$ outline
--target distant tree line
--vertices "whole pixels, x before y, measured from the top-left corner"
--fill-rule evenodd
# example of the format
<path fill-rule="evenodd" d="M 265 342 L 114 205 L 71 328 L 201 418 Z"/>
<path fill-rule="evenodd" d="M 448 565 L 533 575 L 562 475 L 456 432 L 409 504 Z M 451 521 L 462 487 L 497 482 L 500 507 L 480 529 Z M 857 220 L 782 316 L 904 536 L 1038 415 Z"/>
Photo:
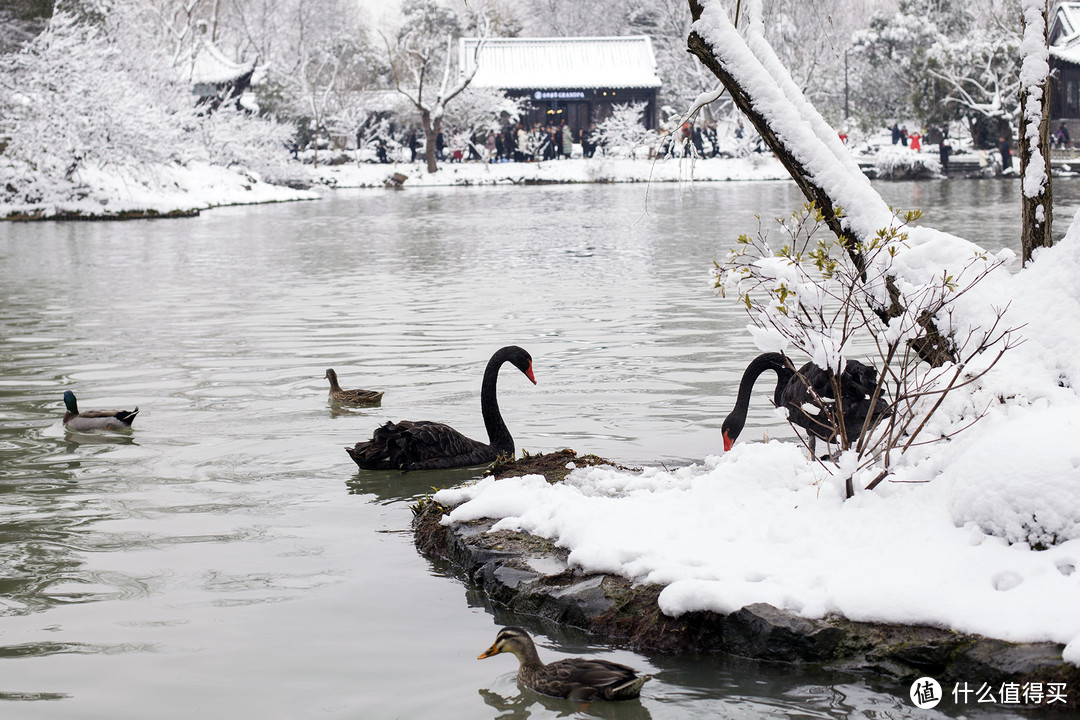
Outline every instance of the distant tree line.
<path fill-rule="evenodd" d="M 71 58 L 50 50 L 47 42 L 30 40 L 54 7 L 45 0 L 15 0 L 4 11 L 20 23 L 0 58 L 5 70 L 0 82 L 0 148 L 50 145 L 42 134 L 64 129 L 72 152 L 50 150 L 67 173 L 104 142 L 112 162 L 123 162 L 125 141 L 139 137 L 134 126 L 160 110 L 172 124 L 185 129 L 183 142 L 203 145 L 204 155 L 233 162 L 232 153 L 267 154 L 254 148 L 267 137 L 280 150 L 280 133 L 291 133 L 293 146 L 319 146 L 321 137 L 360 137 L 362 128 L 423 128 L 433 134 L 442 123 L 454 124 L 458 107 L 475 119 L 487 101 L 493 118 L 506 111 L 499 93 L 482 93 L 466 102 L 459 82 L 455 41 L 462 36 L 576 36 L 644 34 L 652 38 L 663 83 L 659 102 L 673 116 L 700 94 L 718 85 L 685 50 L 691 19 L 686 0 L 606 0 L 589 4 L 573 0 L 405 0 L 393 25 L 377 24 L 351 0 L 59 0 L 54 9 L 64 19 L 49 38 L 55 48 L 72 37 L 88 39 Z M 896 119 L 931 125 L 965 123 L 975 138 L 995 139 L 1002 124 L 1009 126 L 1018 114 L 1018 0 L 971 3 L 953 0 L 834 0 L 826 5 L 789 0 L 761 0 L 765 34 L 804 92 L 832 123 L 874 128 Z M 264 71 L 254 90 L 263 124 L 248 128 L 205 119 L 181 120 L 186 89 L 175 70 L 189 60 L 201 40 L 208 40 L 237 62 L 256 61 Z M 80 104 L 103 109 L 118 99 L 131 111 L 127 118 L 72 114 Z M 70 104 L 47 102 L 34 111 L 27 88 L 42 92 L 51 86 L 63 97 L 80 88 Z M 112 88 L 74 76 L 97 67 L 117 79 Z M 705 110 L 711 117 L 736 111 L 723 99 Z M 40 107 L 54 114 L 45 123 Z"/>

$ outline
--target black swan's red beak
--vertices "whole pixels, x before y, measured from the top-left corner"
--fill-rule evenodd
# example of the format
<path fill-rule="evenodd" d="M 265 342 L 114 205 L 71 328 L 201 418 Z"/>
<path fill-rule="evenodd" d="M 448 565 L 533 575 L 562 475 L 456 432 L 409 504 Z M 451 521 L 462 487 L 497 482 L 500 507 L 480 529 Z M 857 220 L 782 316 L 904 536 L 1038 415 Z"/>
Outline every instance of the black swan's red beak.
<path fill-rule="evenodd" d="M 533 374 L 531 361 L 528 367 L 525 372 L 525 374 L 532 383 L 536 385 L 536 380 Z"/>
<path fill-rule="evenodd" d="M 724 452 L 730 451 L 734 443 L 734 439 L 730 438 L 725 431 L 723 435 L 724 447 Z"/>

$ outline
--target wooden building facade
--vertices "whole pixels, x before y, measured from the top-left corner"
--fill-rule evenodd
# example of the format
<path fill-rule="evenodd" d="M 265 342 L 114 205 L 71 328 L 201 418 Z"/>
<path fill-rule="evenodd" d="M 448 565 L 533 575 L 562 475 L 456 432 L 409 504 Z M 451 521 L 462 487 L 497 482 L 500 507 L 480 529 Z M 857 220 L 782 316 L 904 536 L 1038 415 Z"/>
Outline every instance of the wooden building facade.
<path fill-rule="evenodd" d="M 502 90 L 509 96 L 530 98 L 530 110 L 522 122 L 529 125 L 565 122 L 576 132 L 608 118 L 616 104 L 645 103 L 643 122 L 647 128 L 656 128 L 658 119 L 657 93 L 661 83 L 650 38 L 643 36 L 613 36 L 608 37 L 552 38 L 488 38 L 476 55 L 477 38 L 463 38 L 460 42 L 460 67 L 464 73 L 478 67 L 471 85 Z"/>

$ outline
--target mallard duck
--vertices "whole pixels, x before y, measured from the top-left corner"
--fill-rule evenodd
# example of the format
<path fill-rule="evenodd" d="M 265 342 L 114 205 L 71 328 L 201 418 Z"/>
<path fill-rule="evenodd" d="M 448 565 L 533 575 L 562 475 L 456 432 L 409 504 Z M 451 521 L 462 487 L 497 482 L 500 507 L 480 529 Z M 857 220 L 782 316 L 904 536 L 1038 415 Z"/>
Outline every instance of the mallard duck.
<path fill-rule="evenodd" d="M 377 405 L 381 403 L 381 398 L 384 393 L 380 391 L 360 390 L 344 390 L 340 387 L 335 369 L 327 369 L 325 377 L 330 383 L 329 399 L 331 402 L 364 405 Z"/>
<path fill-rule="evenodd" d="M 78 431 L 82 431 L 104 429 L 113 430 L 129 428 L 139 411 L 138 407 L 131 411 L 117 410 L 91 410 L 80 412 L 77 405 L 76 397 L 72 391 L 65 391 L 64 396 L 66 411 L 63 421 L 65 427 Z"/>
<path fill-rule="evenodd" d="M 374 430 L 372 439 L 344 448 L 361 470 L 400 470 L 404 471 L 464 467 L 493 462 L 499 455 L 515 456 L 514 441 L 504 422 L 499 409 L 496 394 L 497 378 L 502 365 L 509 361 L 532 382 L 536 383 L 532 368 L 532 359 L 528 352 L 517 346 L 507 346 L 496 351 L 490 359 L 484 372 L 480 394 L 482 414 L 490 442 L 484 443 L 466 436 L 448 425 L 430 421 L 414 421 L 388 422 Z"/>
<path fill-rule="evenodd" d="M 637 674 L 633 668 L 609 661 L 597 659 L 571 658 L 558 660 L 549 664 L 544 664 L 539 657 L 532 639 L 523 628 L 510 626 L 500 629 L 493 645 L 477 658 L 484 659 L 503 652 L 512 652 L 519 660 L 518 680 L 525 686 L 541 694 L 579 701 L 632 699 L 638 697 L 642 686 L 651 676 Z"/>

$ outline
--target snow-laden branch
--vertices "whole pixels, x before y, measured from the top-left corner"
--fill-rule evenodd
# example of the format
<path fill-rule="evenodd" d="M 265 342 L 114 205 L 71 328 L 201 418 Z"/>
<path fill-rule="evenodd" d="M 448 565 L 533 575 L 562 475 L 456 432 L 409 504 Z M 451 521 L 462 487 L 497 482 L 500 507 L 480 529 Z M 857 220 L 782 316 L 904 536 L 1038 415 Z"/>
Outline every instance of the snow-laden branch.
<path fill-rule="evenodd" d="M 1043 118 L 1043 97 L 1049 77 L 1049 54 L 1046 42 L 1046 0 L 1023 0 L 1023 38 L 1021 45 L 1020 92 L 1028 98 L 1022 111 L 1024 135 L 1031 147 L 1031 159 L 1024 171 L 1022 183 L 1023 194 L 1027 197 L 1034 197 L 1042 191 L 1050 180 L 1043 167 L 1042 156 L 1039 149 L 1040 129 Z"/>
<path fill-rule="evenodd" d="M 994 77 L 993 88 L 988 87 L 974 78 L 970 77 L 958 78 L 951 74 L 930 70 L 929 74 L 933 77 L 950 85 L 958 97 L 947 97 L 944 101 L 957 103 L 987 117 L 1009 117 L 1009 113 L 1002 98 L 1015 96 L 1019 88 L 1019 82 L 1011 83 L 1002 88 L 999 83 L 999 79 Z M 979 101 L 976 96 L 989 97 L 989 101 Z M 973 86 L 976 92 L 970 92 L 965 84 Z"/>
<path fill-rule="evenodd" d="M 1023 38 L 1021 42 L 1019 144 L 1022 181 L 1022 255 L 1024 263 L 1033 258 L 1034 248 L 1052 246 L 1052 189 L 1050 181 L 1048 107 L 1049 54 L 1047 40 L 1047 0 L 1022 0 Z"/>
<path fill-rule="evenodd" d="M 453 41 L 452 37 L 447 37 L 447 50 L 446 54 L 447 60 L 444 67 L 444 72 L 439 94 L 432 112 L 434 118 L 441 118 L 445 112 L 445 105 L 467 88 L 472 81 L 479 67 L 479 61 L 480 53 L 487 40 L 487 33 L 483 31 L 474 49 L 472 66 L 468 72 L 463 74 L 455 84 L 449 85 Z"/>
<path fill-rule="evenodd" d="M 903 286 L 920 287 L 933 280 L 943 269 L 952 275 L 980 251 L 977 246 L 948 234 L 922 227 L 907 228 L 904 241 L 887 253 L 867 253 L 874 243 L 898 230 L 897 218 L 856 164 L 837 134 L 806 98 L 765 39 L 758 0 L 751 3 L 745 35 L 738 32 L 720 0 L 689 0 L 694 21 L 687 47 L 722 81 L 735 103 L 791 175 L 804 194 L 822 216 L 822 221 L 839 239 L 861 280 L 863 297 L 881 318 L 900 316 L 907 311 Z M 952 361 L 955 353 L 954 339 L 940 332 L 936 318 L 919 314 L 920 336 L 911 341 L 921 357 L 933 364 Z M 937 262 L 928 264 L 924 259 L 932 246 Z M 839 357 L 830 357 L 826 366 L 839 369 Z"/>
<path fill-rule="evenodd" d="M 742 90 L 732 97 L 761 134 L 790 169 L 794 165 L 799 176 L 796 180 L 827 216 L 842 206 L 845 217 L 829 223 L 838 233 L 866 237 L 891 224 L 893 217 L 887 205 L 871 186 L 834 131 L 804 97 L 763 36 L 760 21 L 754 22 L 752 13 L 746 37 L 739 33 L 719 0 L 691 0 L 691 7 L 699 6 L 690 40 L 691 48 L 714 73 L 727 77 Z"/>
<path fill-rule="evenodd" d="M 477 18 L 479 29 L 479 39 L 473 50 L 472 67 L 466 72 L 461 72 L 457 79 L 453 81 L 455 68 L 453 48 L 454 32 L 438 33 L 422 32 L 420 28 L 413 28 L 398 37 L 394 44 L 385 34 L 381 33 L 392 72 L 395 89 L 409 100 L 419 113 L 426 140 L 425 153 L 428 171 L 437 172 L 436 147 L 447 105 L 469 87 L 479 67 L 480 55 L 490 33 L 490 24 L 485 16 Z M 440 55 L 442 60 L 440 81 L 432 94 L 429 76 L 434 80 Z M 405 75 L 411 75 L 411 82 L 408 86 L 402 81 Z"/>

